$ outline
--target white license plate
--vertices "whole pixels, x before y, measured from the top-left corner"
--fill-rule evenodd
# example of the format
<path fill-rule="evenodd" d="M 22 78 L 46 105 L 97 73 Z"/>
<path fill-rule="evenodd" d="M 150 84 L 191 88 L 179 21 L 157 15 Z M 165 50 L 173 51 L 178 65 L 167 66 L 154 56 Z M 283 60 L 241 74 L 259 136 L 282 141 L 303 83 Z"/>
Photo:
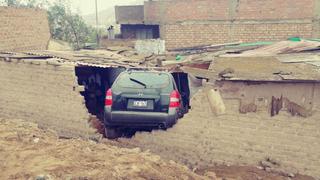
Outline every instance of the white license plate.
<path fill-rule="evenodd" d="M 133 106 L 140 107 L 147 107 L 147 101 L 134 101 L 133 104 Z"/>

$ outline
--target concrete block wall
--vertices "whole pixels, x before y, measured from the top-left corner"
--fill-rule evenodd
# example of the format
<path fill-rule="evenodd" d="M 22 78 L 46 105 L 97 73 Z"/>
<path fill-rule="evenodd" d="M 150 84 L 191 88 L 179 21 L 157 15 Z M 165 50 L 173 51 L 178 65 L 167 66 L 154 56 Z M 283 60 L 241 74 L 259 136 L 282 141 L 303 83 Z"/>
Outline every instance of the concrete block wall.
<path fill-rule="evenodd" d="M 266 96 L 274 91 L 277 95 L 282 90 L 283 94 L 290 97 L 294 97 L 294 92 L 296 93 L 296 97 L 295 101 L 303 99 L 301 95 L 305 93 L 309 96 L 313 96 L 313 116 L 306 118 L 294 116 L 282 110 L 279 115 L 272 117 L 267 109 L 261 109 L 255 113 L 239 114 L 240 98 L 230 96 L 238 91 L 247 90 L 247 94 L 254 96 L 254 92 L 259 96 L 259 87 L 256 91 L 250 90 L 260 85 L 245 87 L 241 85 L 237 86 L 224 86 L 223 99 L 226 106 L 226 113 L 218 116 L 213 113 L 210 107 L 205 89 L 201 90 L 195 95 L 191 101 L 192 110 L 172 128 L 167 130 L 166 132 L 160 131 L 149 133 L 138 133 L 129 143 L 140 146 L 144 149 L 149 149 L 165 158 L 174 160 L 188 165 L 192 167 L 209 167 L 215 164 L 247 165 L 256 166 L 259 162 L 268 158 L 275 160 L 280 164 L 279 169 L 286 172 L 299 173 L 315 177 L 320 178 L 320 129 L 320 107 L 319 84 L 296 87 L 296 89 L 290 89 L 286 87 L 281 89 L 281 84 L 278 86 L 270 86 L 273 88 L 267 90 Z M 210 89 L 215 87 L 207 86 Z M 315 94 L 308 94 L 313 91 Z M 260 88 L 266 88 L 264 85 Z"/>
<path fill-rule="evenodd" d="M 56 130 L 61 136 L 88 137 L 94 134 L 96 131 L 89 127 L 89 115 L 84 104 L 84 99 L 77 91 L 77 81 L 73 66 L 60 66 L 50 65 L 45 62 L 41 62 L 29 60 L 21 61 L 6 61 L 0 58 L 0 116 L 6 118 L 13 118 L 27 120 L 39 123 L 39 126 Z"/>
<path fill-rule="evenodd" d="M 50 39 L 50 32 L 48 23 L 47 14 L 45 11 L 37 9 L 20 8 L 6 7 L 0 7 L 0 51 L 14 51 L 37 50 L 46 50 Z"/>

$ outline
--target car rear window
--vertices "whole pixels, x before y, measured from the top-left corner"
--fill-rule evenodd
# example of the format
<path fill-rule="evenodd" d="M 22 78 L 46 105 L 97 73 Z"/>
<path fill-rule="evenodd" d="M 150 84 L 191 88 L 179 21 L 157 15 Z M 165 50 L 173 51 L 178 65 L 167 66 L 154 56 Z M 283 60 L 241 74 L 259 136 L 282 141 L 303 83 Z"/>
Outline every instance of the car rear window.
<path fill-rule="evenodd" d="M 129 73 L 125 73 L 120 76 L 116 83 L 118 85 L 122 87 L 133 88 L 144 88 L 144 84 L 146 87 L 147 88 L 164 88 L 168 86 L 170 81 L 168 74 L 162 73 L 157 73 L 139 72 L 133 72 Z"/>

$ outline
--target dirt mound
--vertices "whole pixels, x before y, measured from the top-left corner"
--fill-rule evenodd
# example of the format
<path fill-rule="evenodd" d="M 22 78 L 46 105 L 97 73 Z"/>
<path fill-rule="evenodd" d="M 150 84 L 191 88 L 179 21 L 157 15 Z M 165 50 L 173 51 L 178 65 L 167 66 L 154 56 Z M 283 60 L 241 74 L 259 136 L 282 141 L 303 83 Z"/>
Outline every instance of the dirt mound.
<path fill-rule="evenodd" d="M 121 148 L 111 145 L 117 143 L 104 140 L 101 142 L 87 141 L 79 139 L 59 139 L 55 132 L 48 130 L 39 129 L 36 124 L 18 120 L 10 120 L 0 119 L 0 179 L 33 179 L 37 178 L 48 179 L 209 179 L 208 177 L 200 176 L 194 173 L 187 168 L 172 161 L 164 161 L 159 156 L 151 154 L 147 151 L 143 153 L 139 148 L 132 149 Z"/>

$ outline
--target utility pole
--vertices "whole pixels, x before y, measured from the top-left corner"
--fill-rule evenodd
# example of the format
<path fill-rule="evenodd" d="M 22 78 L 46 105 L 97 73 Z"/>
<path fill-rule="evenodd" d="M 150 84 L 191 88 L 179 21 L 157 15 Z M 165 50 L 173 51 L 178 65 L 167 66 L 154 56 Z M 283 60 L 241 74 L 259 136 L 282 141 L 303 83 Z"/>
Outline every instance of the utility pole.
<path fill-rule="evenodd" d="M 100 41 L 99 36 L 99 30 L 98 15 L 98 7 L 97 0 L 95 0 L 95 4 L 96 14 L 96 41 L 98 48 L 99 46 Z"/>

